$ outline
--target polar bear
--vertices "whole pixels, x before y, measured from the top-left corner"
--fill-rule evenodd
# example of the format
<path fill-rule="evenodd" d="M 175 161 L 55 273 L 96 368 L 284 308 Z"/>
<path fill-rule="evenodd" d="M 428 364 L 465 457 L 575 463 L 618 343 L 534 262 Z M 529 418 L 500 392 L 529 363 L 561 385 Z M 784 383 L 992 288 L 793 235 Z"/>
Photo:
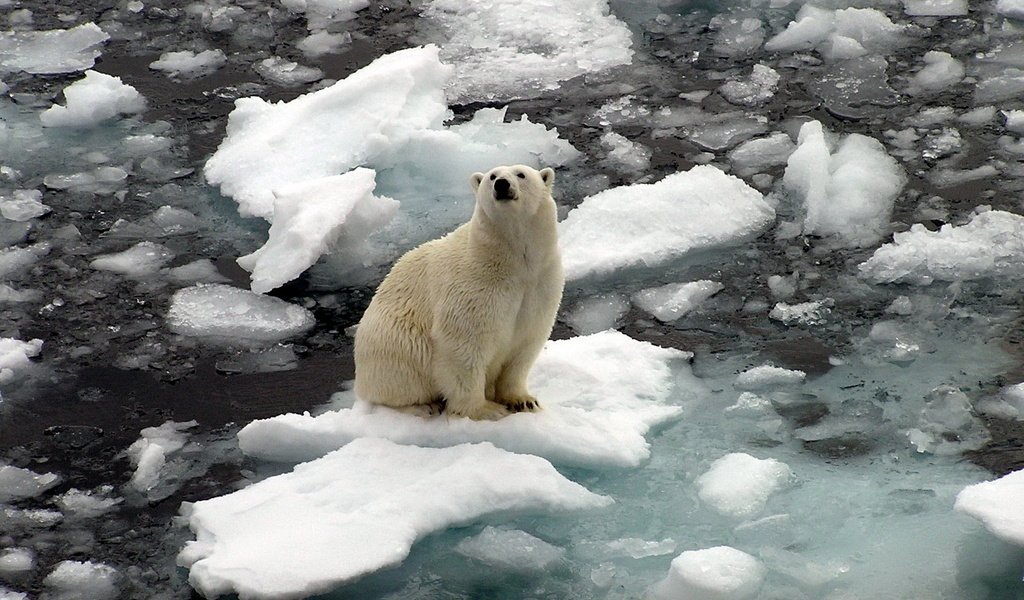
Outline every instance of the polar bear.
<path fill-rule="evenodd" d="M 421 414 L 440 412 L 477 419 L 497 419 L 511 412 L 539 409 L 538 402 L 527 390 L 526 376 L 551 332 L 565 284 L 557 242 L 556 205 L 551 195 L 555 171 L 514 164 L 470 176 L 477 202 L 470 220 L 442 238 L 425 243 L 400 257 L 378 288 L 357 329 L 355 340 L 356 396 L 366 401 Z"/>

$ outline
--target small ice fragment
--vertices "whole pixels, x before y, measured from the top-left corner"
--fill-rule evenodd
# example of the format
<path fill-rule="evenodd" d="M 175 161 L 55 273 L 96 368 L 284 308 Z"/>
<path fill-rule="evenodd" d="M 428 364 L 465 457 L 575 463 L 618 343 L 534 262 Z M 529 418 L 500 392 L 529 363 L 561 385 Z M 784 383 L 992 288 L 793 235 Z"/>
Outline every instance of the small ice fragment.
<path fill-rule="evenodd" d="M 734 383 L 734 387 L 741 390 L 760 390 L 777 387 L 797 385 L 803 383 L 806 378 L 806 372 L 781 368 L 766 364 L 749 369 L 739 374 Z"/>
<path fill-rule="evenodd" d="M 794 474 L 786 464 L 774 459 L 758 459 L 746 453 L 731 453 L 713 462 L 708 471 L 695 480 L 700 499 L 716 512 L 726 516 L 743 519 L 750 518 L 763 510 L 770 496 L 789 482 Z"/>
<path fill-rule="evenodd" d="M 86 128 L 95 126 L 118 115 L 140 113 L 146 109 L 146 101 L 132 86 L 123 83 L 120 78 L 90 70 L 85 72 L 85 77 L 64 88 L 65 106 L 54 105 L 39 115 L 44 127 L 67 127 Z"/>
<path fill-rule="evenodd" d="M 213 262 L 208 259 L 199 259 L 192 262 L 176 267 L 167 270 L 167 275 L 170 280 L 180 284 L 211 283 L 227 283 L 230 279 L 221 274 Z"/>
<path fill-rule="evenodd" d="M 565 553 L 564 549 L 550 544 L 524 531 L 503 529 L 488 526 L 475 536 L 463 539 L 455 547 L 456 552 L 492 567 L 503 570 L 521 572 L 542 572 L 552 567 L 562 559 Z"/>
<path fill-rule="evenodd" d="M 691 282 L 670 284 L 660 287 L 641 290 L 633 295 L 633 303 L 663 322 L 671 322 L 689 313 L 710 297 L 724 289 L 724 285 L 718 282 L 705 280 Z"/>
<path fill-rule="evenodd" d="M 93 269 L 115 272 L 131 278 L 143 278 L 157 273 L 168 262 L 174 258 L 174 253 L 162 245 L 147 241 L 141 242 L 122 252 L 112 254 L 102 255 L 93 260 L 90 264 Z"/>
<path fill-rule="evenodd" d="M 578 335 L 587 335 L 611 329 L 615 329 L 620 319 L 625 315 L 629 308 L 629 304 L 625 297 L 617 294 L 608 294 L 589 297 L 578 303 L 566 317 L 566 321 Z"/>
<path fill-rule="evenodd" d="M 965 75 L 965 68 L 963 64 L 948 53 L 937 51 L 929 51 L 922 57 L 926 66 L 911 77 L 908 90 L 912 95 L 920 95 L 926 93 L 943 91 L 962 81 Z"/>
<path fill-rule="evenodd" d="M 119 593 L 117 585 L 118 573 L 114 568 L 104 564 L 87 561 L 82 562 L 67 560 L 58 564 L 56 568 L 43 580 L 43 584 L 52 591 L 54 600 L 113 600 L 118 597 Z"/>
<path fill-rule="evenodd" d="M 812 326 L 823 324 L 831 313 L 831 306 L 835 303 L 831 298 L 820 301 L 810 301 L 791 305 L 783 302 L 778 302 L 769 313 L 769 317 L 786 325 L 798 324 Z"/>
<path fill-rule="evenodd" d="M 287 87 L 291 87 L 313 82 L 323 78 L 324 74 L 319 68 L 304 66 L 277 56 L 273 56 L 258 62 L 253 67 L 262 77 L 273 83 Z"/>
<path fill-rule="evenodd" d="M 14 547 L 0 551 L 0 574 L 12 574 L 30 571 L 34 568 L 35 564 L 34 556 L 31 551 L 25 548 Z M 0 593 L 0 599 L 4 596 Z"/>
<path fill-rule="evenodd" d="M 903 0 L 905 12 L 908 16 L 963 16 L 968 14 L 968 0 Z"/>
<path fill-rule="evenodd" d="M 660 541 L 650 541 L 639 538 L 622 538 L 608 542 L 607 546 L 613 552 L 626 554 L 635 559 L 639 559 L 654 556 L 659 556 L 671 553 L 675 551 L 677 544 L 672 538 L 666 538 Z"/>
<path fill-rule="evenodd" d="M 184 335 L 228 339 L 256 341 L 278 341 L 301 333 L 312 327 L 315 322 L 313 315 L 305 309 L 280 299 L 220 284 L 201 284 L 180 290 L 173 295 L 167 318 L 168 325 L 172 331 Z"/>
<path fill-rule="evenodd" d="M 6 219 L 17 222 L 21 222 L 42 216 L 50 212 L 51 208 L 41 202 L 42 192 L 34 189 L 17 189 L 8 197 L 0 196 L 0 213 Z"/>
<path fill-rule="evenodd" d="M 173 77 L 182 77 L 191 78 L 209 75 L 227 63 L 226 55 L 219 48 L 196 53 L 188 50 L 163 53 L 158 60 L 150 63 L 149 67 L 155 70 L 162 71 Z"/>
<path fill-rule="evenodd" d="M 166 463 L 167 456 L 176 452 L 185 446 L 187 439 L 186 430 L 198 426 L 195 420 L 179 423 L 168 421 L 158 427 L 149 427 L 141 430 L 141 438 L 137 440 L 126 450 L 135 470 L 129 483 L 136 490 L 144 494 L 155 487 L 160 481 L 162 469 Z"/>
<path fill-rule="evenodd" d="M 73 488 L 56 498 L 57 505 L 67 516 L 78 518 L 94 518 L 110 512 L 113 508 L 122 502 L 123 498 L 109 497 L 112 487 L 106 486 L 95 492 L 84 491 Z"/>
<path fill-rule="evenodd" d="M 58 475 L 52 473 L 38 474 L 30 470 L 3 464 L 0 468 L 0 503 L 7 503 L 13 501 L 36 497 L 59 483 L 60 479 Z"/>
<path fill-rule="evenodd" d="M 667 577 L 652 587 L 650 593 L 652 600 L 747 600 L 755 597 L 763 584 L 767 571 L 757 558 L 729 546 L 719 546 L 700 550 L 685 551 L 672 561 Z"/>
<path fill-rule="evenodd" d="M 33 339 L 27 342 L 22 341 L 12 338 L 0 338 L 0 384 L 13 380 L 17 371 L 23 370 L 31 364 L 30 359 L 39 355 L 41 351 L 43 343 L 42 339 Z M 10 472 L 8 476 L 14 476 Z"/>
<path fill-rule="evenodd" d="M 602 135 L 600 140 L 603 147 L 609 150 L 605 160 L 612 166 L 629 173 L 640 173 L 646 171 L 650 166 L 651 151 L 642 145 L 631 141 L 625 137 L 612 131 L 608 131 Z"/>
<path fill-rule="evenodd" d="M 351 44 L 352 38 L 350 32 L 336 33 L 329 33 L 326 31 L 318 31 L 297 42 L 296 46 L 307 58 L 316 59 L 324 55 L 338 53 L 344 45 Z"/>
<path fill-rule="evenodd" d="M 747 80 L 736 80 L 730 81 L 720 87 L 719 92 L 730 102 L 737 105 L 753 107 L 762 105 L 774 96 L 780 80 L 780 74 L 770 67 L 762 64 L 756 64 Z"/>

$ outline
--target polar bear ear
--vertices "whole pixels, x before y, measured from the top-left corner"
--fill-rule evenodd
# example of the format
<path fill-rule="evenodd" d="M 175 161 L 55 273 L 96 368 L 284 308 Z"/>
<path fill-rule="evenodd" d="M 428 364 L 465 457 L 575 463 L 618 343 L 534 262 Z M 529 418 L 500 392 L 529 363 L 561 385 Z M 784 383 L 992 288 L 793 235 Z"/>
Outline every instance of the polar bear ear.
<path fill-rule="evenodd" d="M 472 175 L 470 180 L 471 186 L 474 192 L 476 192 L 480 184 L 484 178 L 484 174 L 477 172 Z"/>
<path fill-rule="evenodd" d="M 542 180 L 546 185 L 550 191 L 553 187 L 555 176 L 553 169 L 549 168 L 544 168 L 539 172 Z"/>

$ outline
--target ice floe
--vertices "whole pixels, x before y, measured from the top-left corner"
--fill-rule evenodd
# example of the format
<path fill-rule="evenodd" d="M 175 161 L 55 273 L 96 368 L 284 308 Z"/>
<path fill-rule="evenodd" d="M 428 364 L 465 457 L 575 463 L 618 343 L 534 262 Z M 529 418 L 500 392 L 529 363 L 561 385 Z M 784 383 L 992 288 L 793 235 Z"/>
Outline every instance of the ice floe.
<path fill-rule="evenodd" d="M 168 327 L 177 334 L 241 342 L 267 342 L 278 341 L 308 330 L 316 323 L 313 315 L 305 309 L 280 299 L 221 284 L 200 284 L 177 291 L 172 297 L 167 317 Z"/>
<path fill-rule="evenodd" d="M 197 52 L 187 50 L 166 52 L 162 54 L 159 59 L 149 64 L 149 68 L 167 73 L 171 77 L 193 78 L 211 74 L 226 64 L 227 58 L 223 51 L 219 49 L 211 49 Z"/>
<path fill-rule="evenodd" d="M 968 4 L 967 0 L 903 0 L 905 13 L 909 16 L 962 16 L 968 14 Z"/>
<path fill-rule="evenodd" d="M 640 184 L 613 188 L 587 198 L 560 223 L 560 242 L 566 278 L 570 280 L 609 273 L 622 268 L 659 265 L 695 251 L 733 244 L 754 237 L 774 221 L 775 212 L 764 200 L 762 195 L 739 179 L 711 166 L 696 166 L 688 171 L 675 173 L 654 184 Z"/>
<path fill-rule="evenodd" d="M 717 512 L 730 517 L 744 519 L 757 515 L 764 509 L 770 496 L 789 482 L 793 476 L 792 472 L 786 464 L 774 459 L 759 459 L 745 453 L 731 453 L 713 462 L 708 471 L 696 479 L 699 499 Z"/>
<path fill-rule="evenodd" d="M 65 87 L 63 91 L 66 102 L 65 106 L 55 105 L 40 114 L 40 120 L 45 127 L 93 127 L 118 115 L 140 113 L 146 109 L 146 100 L 135 88 L 122 82 L 120 78 L 88 69 L 83 78 Z"/>
<path fill-rule="evenodd" d="M 947 89 L 963 80 L 965 75 L 965 68 L 963 64 L 946 52 L 936 51 L 928 51 L 923 58 L 925 66 L 911 77 L 908 91 L 913 94 L 918 95 L 925 93 L 942 91 Z"/>
<path fill-rule="evenodd" d="M 117 583 L 119 575 L 116 569 L 108 565 L 90 561 L 79 561 L 68 560 L 60 562 L 44 579 L 43 584 L 51 593 L 47 596 L 56 600 L 114 600 L 119 594 Z"/>
<path fill-rule="evenodd" d="M 692 400 L 705 388 L 684 363 L 692 354 L 635 340 L 614 330 L 587 336 L 547 342 L 530 375 L 530 389 L 544 408 L 539 412 L 514 414 L 493 422 L 453 419 L 444 415 L 425 418 L 359 402 L 353 407 L 327 412 L 318 416 L 289 414 L 252 422 L 237 434 L 243 452 L 261 459 L 296 462 L 320 456 L 363 436 L 383 437 L 400 443 L 434 447 L 466 442 L 490 442 L 509 451 L 539 455 L 557 464 L 591 467 L 627 467 L 637 465 L 649 456 L 649 446 L 644 436 L 653 427 L 680 417 L 686 407 L 679 404 L 681 398 Z M 674 388 L 675 403 L 666 402 Z"/>
<path fill-rule="evenodd" d="M 127 453 L 135 470 L 129 482 L 136 491 L 145 494 L 160 484 L 161 472 L 167 461 L 168 456 L 182 449 L 188 441 L 187 430 L 198 425 L 196 421 L 177 423 L 169 421 L 158 427 L 150 427 L 142 430 L 140 439 L 135 442 L 127 449 Z"/>
<path fill-rule="evenodd" d="M 685 551 L 672 561 L 668 576 L 650 589 L 649 600 L 746 600 L 756 596 L 769 572 L 758 559 L 737 549 L 727 546 L 718 546 L 701 550 Z"/>
<path fill-rule="evenodd" d="M 2 465 L 0 469 L 0 503 L 5 503 L 35 497 L 58 484 L 60 480 L 59 476 L 53 473 L 39 474 L 27 469 L 6 465 Z"/>
<path fill-rule="evenodd" d="M 806 380 L 806 373 L 799 370 L 787 369 L 770 365 L 761 365 L 744 371 L 737 376 L 734 386 L 738 389 L 752 391 L 799 384 Z"/>
<path fill-rule="evenodd" d="M 1024 513 L 1020 510 L 1024 503 L 1024 470 L 1018 470 L 995 480 L 979 483 L 966 487 L 957 495 L 955 508 L 980 520 L 990 532 L 1002 539 L 1019 546 L 1024 546 Z"/>
<path fill-rule="evenodd" d="M 566 550 L 550 544 L 524 531 L 487 526 L 479 534 L 462 540 L 455 547 L 456 552 L 490 567 L 506 571 L 523 572 L 543 572 L 551 568 L 563 559 Z"/>
<path fill-rule="evenodd" d="M 875 283 L 909 283 L 917 285 L 928 285 L 935 281 L 965 281 L 989 278 L 1016 280 L 1024 276 L 1024 217 L 1004 211 L 986 211 L 975 214 L 968 223 L 960 226 L 945 224 L 937 231 L 930 231 L 920 224 L 916 224 L 908 231 L 894 234 L 893 241 L 878 248 L 870 258 L 859 266 L 861 276 Z"/>
<path fill-rule="evenodd" d="M 612 15 L 605 0 L 587 0 L 570 4 L 531 0 L 514 3 L 492 0 L 467 3 L 460 0 L 431 0 L 422 13 L 447 38 L 441 43 L 442 59 L 455 67 L 455 75 L 447 93 L 453 102 L 500 101 L 532 96 L 539 92 L 556 88 L 559 82 L 584 74 L 632 62 L 632 35 L 628 27 Z"/>
<path fill-rule="evenodd" d="M 300 464 L 290 473 L 272 477 L 228 495 L 195 503 L 185 509 L 190 527 L 197 537 L 179 553 L 178 564 L 189 568 L 189 582 L 207 598 L 234 592 L 246 599 L 301 597 L 323 592 L 367 574 L 402 562 L 415 542 L 427 534 L 454 525 L 464 525 L 484 517 L 527 512 L 560 512 L 608 506 L 612 499 L 595 494 L 560 475 L 547 461 L 534 456 L 514 454 L 485 443 L 436 448 L 405 446 L 381 439 L 363 438 L 312 462 Z"/>
<path fill-rule="evenodd" d="M 28 73 L 48 75 L 70 73 L 91 68 L 101 52 L 100 45 L 110 39 L 109 35 L 94 23 L 89 22 L 70 29 L 61 29 L 42 31 L 0 31 L 0 72 L 24 71 Z"/>
<path fill-rule="evenodd" d="M 35 189 L 17 189 L 9 196 L 0 196 L 0 213 L 6 220 L 21 222 L 42 216 L 50 212 L 51 208 L 41 202 L 42 192 Z"/>
<path fill-rule="evenodd" d="M 634 303 L 642 309 L 664 322 L 671 322 L 687 314 L 713 295 L 724 289 L 724 284 L 708 280 L 669 284 L 663 286 L 641 290 L 634 294 L 632 298 Z"/>
<path fill-rule="evenodd" d="M 765 42 L 765 49 L 772 52 L 790 52 L 802 50 L 816 49 L 827 59 L 850 59 L 885 52 L 899 46 L 904 42 L 906 26 L 894 24 L 883 12 L 873 8 L 845 8 L 837 10 L 822 8 L 809 3 L 803 5 L 792 22 L 787 26 L 786 30 Z"/>
<path fill-rule="evenodd" d="M 95 269 L 114 272 L 132 278 L 144 278 L 158 273 L 160 269 L 174 258 L 174 253 L 165 246 L 152 242 L 141 242 L 122 252 L 100 256 L 91 261 L 90 266 Z"/>

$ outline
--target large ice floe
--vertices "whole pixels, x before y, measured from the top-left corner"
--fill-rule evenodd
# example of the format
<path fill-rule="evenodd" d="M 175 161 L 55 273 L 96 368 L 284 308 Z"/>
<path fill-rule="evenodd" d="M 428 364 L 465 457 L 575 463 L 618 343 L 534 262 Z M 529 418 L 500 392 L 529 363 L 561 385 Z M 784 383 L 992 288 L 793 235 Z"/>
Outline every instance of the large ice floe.
<path fill-rule="evenodd" d="M 513 414 L 495 422 L 452 419 L 443 415 L 427 419 L 358 401 L 353 407 L 327 412 L 318 416 L 289 414 L 252 422 L 239 432 L 239 444 L 245 453 L 262 459 L 295 462 L 320 456 L 358 438 L 370 436 L 386 438 L 399 443 L 434 447 L 466 442 L 489 442 L 508 451 L 535 454 L 561 465 L 593 467 L 634 467 L 649 456 L 649 445 L 644 437 L 651 428 L 678 418 L 686 410 L 680 399 L 694 400 L 703 388 L 685 363 L 692 354 L 641 342 L 613 330 L 587 336 L 548 342 L 530 374 L 530 389 L 544 408 L 539 412 Z M 675 403 L 666 401 L 674 390 Z"/>
<path fill-rule="evenodd" d="M 980 520 L 992 534 L 1013 544 L 1024 547 L 1024 513 L 1021 509 L 1024 505 L 1024 469 L 1006 475 L 996 480 L 978 483 L 967 487 L 960 492 L 956 499 L 955 508 Z"/>
<path fill-rule="evenodd" d="M 535 95 L 539 92 L 554 89 L 560 82 L 576 76 L 632 62 L 632 34 L 626 25 L 611 14 L 606 0 L 585 0 L 581 2 L 559 3 L 536 0 L 512 3 L 495 0 L 464 2 L 460 0 L 431 0 L 422 12 L 432 25 L 442 31 L 446 39 L 440 42 L 443 61 L 455 65 L 456 72 L 447 93 L 453 102 L 463 103 L 473 101 L 503 101 Z"/>
<path fill-rule="evenodd" d="M 576 157 L 577 151 L 553 131 L 525 119 L 505 124 L 503 109 L 481 108 L 470 121 L 447 127 L 443 123 L 450 115 L 443 92 L 453 70 L 439 60 L 437 47 L 426 46 L 389 53 L 332 86 L 283 103 L 270 103 L 255 97 L 240 98 L 228 119 L 227 135 L 204 167 L 205 178 L 238 203 L 240 215 L 262 217 L 276 226 L 266 247 L 240 262 L 253 270 L 254 288 L 265 292 L 294 277 L 324 254 L 333 252 L 332 275 L 341 278 L 390 261 L 395 253 L 453 228 L 471 214 L 473 196 L 467 183 L 472 172 L 487 170 L 497 164 L 562 165 Z M 376 244 L 371 234 L 388 223 L 386 240 Z M 293 249 L 280 242 L 283 238 L 300 245 Z M 392 241 L 403 240 L 398 249 Z"/>
<path fill-rule="evenodd" d="M 907 179 L 898 163 L 887 154 L 882 144 L 873 138 L 857 134 L 849 134 L 836 144 L 832 143 L 819 121 L 804 123 L 800 130 L 797 148 L 788 158 L 784 179 L 785 188 L 802 201 L 805 208 L 803 227 L 804 233 L 827 237 L 849 246 L 868 246 L 878 242 L 887 230 L 894 203 Z"/>
<path fill-rule="evenodd" d="M 927 286 L 935 281 L 966 281 L 987 278 L 1008 278 L 1015 280 L 1024 277 L 1024 217 L 1009 212 L 992 210 L 981 212 L 973 216 L 969 222 L 960 226 L 946 224 L 936 231 L 930 231 L 921 224 L 914 224 L 909 231 L 894 234 L 892 242 L 879 247 L 870 258 L 859 266 L 861 276 L 875 283 L 888 283 L 901 282 Z"/>
<path fill-rule="evenodd" d="M 554 512 L 604 507 L 613 501 L 563 477 L 548 462 L 535 456 L 513 454 L 487 443 L 458 445 L 445 448 L 423 448 L 396 444 L 382 439 L 366 438 L 355 441 L 319 459 L 299 465 L 290 473 L 269 478 L 242 490 L 185 507 L 189 524 L 198 537 L 180 552 L 178 563 L 189 568 L 189 581 L 207 598 L 234 592 L 244 599 L 299 598 L 325 591 L 366 574 L 400 563 L 408 554 L 413 543 L 429 533 L 455 525 L 463 525 L 487 516 L 528 512 Z"/>
<path fill-rule="evenodd" d="M 560 223 L 559 237 L 566 279 L 571 279 L 606 274 L 623 268 L 659 265 L 698 251 L 736 244 L 756 236 L 774 222 L 775 212 L 759 192 L 738 179 L 712 166 L 696 166 L 688 171 L 675 173 L 654 184 L 637 184 L 609 189 L 587 198 Z"/>
<path fill-rule="evenodd" d="M 28 73 L 49 75 L 75 72 L 91 68 L 101 52 L 100 45 L 110 39 L 109 35 L 94 23 L 89 22 L 70 29 L 60 29 L 44 31 L 0 31 L 0 72 L 24 71 Z"/>

